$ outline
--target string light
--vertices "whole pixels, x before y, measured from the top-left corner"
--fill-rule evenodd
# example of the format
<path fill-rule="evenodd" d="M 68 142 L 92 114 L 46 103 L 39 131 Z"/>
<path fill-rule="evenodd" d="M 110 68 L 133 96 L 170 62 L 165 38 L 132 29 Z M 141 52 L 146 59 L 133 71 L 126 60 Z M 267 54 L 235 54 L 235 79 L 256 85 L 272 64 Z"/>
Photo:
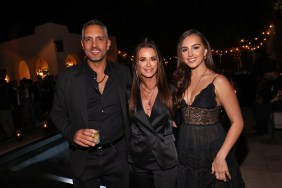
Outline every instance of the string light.
<path fill-rule="evenodd" d="M 261 36 L 249 37 L 253 39 L 252 40 L 248 40 L 245 38 L 240 39 L 239 43 L 240 45 L 241 46 L 232 47 L 225 49 L 212 49 L 212 53 L 215 55 L 219 55 L 221 57 L 222 55 L 233 54 L 237 54 L 242 52 L 243 51 L 249 51 L 251 52 L 261 48 L 266 42 L 269 37 L 275 32 L 274 29 L 274 25 L 269 25 L 269 26 L 265 31 L 261 32 Z M 126 52 L 122 52 L 120 49 L 117 54 L 126 59 L 128 57 Z M 169 57 L 171 58 L 168 58 L 164 59 L 166 63 L 167 63 L 173 60 L 173 59 L 177 59 L 177 57 L 173 58 Z M 134 56 L 131 56 L 130 61 L 132 62 L 134 58 Z"/>
<path fill-rule="evenodd" d="M 231 53 L 231 54 L 235 52 L 240 53 L 238 52 L 245 51 L 255 51 L 255 50 L 260 48 L 265 44 L 267 40 L 271 35 L 272 34 L 274 34 L 274 26 L 272 25 L 270 25 L 268 29 L 265 31 L 261 32 L 261 36 L 256 36 L 251 38 L 254 40 L 249 41 L 245 39 L 241 39 L 239 43 L 240 43 L 241 46 L 236 47 L 232 47 L 228 49 L 223 50 L 213 49 L 213 53 L 216 54 L 222 54 L 222 51 L 225 51 Z"/>

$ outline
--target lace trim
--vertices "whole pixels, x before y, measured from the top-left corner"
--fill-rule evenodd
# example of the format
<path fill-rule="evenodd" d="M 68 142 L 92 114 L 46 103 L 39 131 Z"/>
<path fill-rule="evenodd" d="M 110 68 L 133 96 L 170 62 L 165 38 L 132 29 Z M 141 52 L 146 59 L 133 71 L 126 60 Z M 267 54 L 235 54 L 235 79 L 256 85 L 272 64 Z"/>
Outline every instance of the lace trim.
<path fill-rule="evenodd" d="M 213 124 L 219 122 L 219 119 L 221 111 L 221 106 L 218 106 L 214 108 L 210 109 L 205 109 L 196 107 L 188 106 L 187 108 L 183 108 L 182 111 L 183 117 L 185 124 L 205 125 Z"/>

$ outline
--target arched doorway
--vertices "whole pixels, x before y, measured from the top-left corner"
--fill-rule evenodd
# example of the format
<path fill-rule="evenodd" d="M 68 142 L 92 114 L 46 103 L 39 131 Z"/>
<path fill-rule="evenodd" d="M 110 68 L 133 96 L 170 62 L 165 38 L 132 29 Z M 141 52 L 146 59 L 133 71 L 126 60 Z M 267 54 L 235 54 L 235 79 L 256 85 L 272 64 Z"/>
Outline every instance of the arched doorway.
<path fill-rule="evenodd" d="M 44 58 L 40 57 L 39 57 L 36 62 L 36 75 L 43 77 L 46 77 L 44 76 L 49 75 L 48 63 L 47 62 Z"/>
<path fill-rule="evenodd" d="M 75 65 L 79 63 L 80 62 L 76 55 L 67 55 L 66 59 L 65 60 L 65 67 L 70 67 Z"/>
<path fill-rule="evenodd" d="M 24 78 L 30 79 L 30 72 L 28 66 L 25 61 L 20 61 L 19 64 L 19 70 L 18 68 L 19 72 L 19 79 L 22 80 Z"/>

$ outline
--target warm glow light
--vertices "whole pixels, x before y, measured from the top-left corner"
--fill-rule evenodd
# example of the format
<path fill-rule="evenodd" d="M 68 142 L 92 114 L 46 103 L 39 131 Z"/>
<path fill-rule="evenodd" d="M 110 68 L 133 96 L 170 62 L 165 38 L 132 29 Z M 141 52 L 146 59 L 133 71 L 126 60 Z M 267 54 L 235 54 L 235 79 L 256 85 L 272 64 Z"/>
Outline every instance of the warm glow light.
<path fill-rule="evenodd" d="M 20 141 L 22 139 L 22 135 L 21 130 L 16 130 L 15 135 L 17 140 Z"/>
<path fill-rule="evenodd" d="M 10 82 L 10 79 L 8 75 L 6 75 L 5 80 L 6 82 Z"/>
<path fill-rule="evenodd" d="M 241 45 L 236 47 L 237 46 L 226 49 L 212 49 L 212 53 L 220 56 L 231 53 L 229 54 L 237 55 L 241 53 L 243 51 L 253 51 L 257 49 L 266 43 L 262 41 L 266 41 L 269 36 L 266 35 L 269 35 L 274 34 L 274 29 L 275 25 L 269 25 L 269 26 L 266 30 L 261 32 L 264 36 L 265 38 L 256 37 L 252 36 L 253 37 L 247 37 L 248 39 L 250 38 L 253 40 L 249 41 L 243 38 L 241 39 L 240 40 Z M 118 51 L 118 54 L 122 54 L 123 57 L 126 58 L 127 54 L 121 51 Z M 172 58 L 166 58 L 170 61 L 171 61 Z M 177 59 L 177 57 L 174 58 Z M 133 61 L 133 59 L 130 60 Z M 132 58 L 134 57 L 133 55 Z"/>
<path fill-rule="evenodd" d="M 215 51 L 216 54 L 220 54 L 218 53 L 224 51 L 227 53 L 225 54 L 232 53 L 240 53 L 242 49 L 244 51 L 246 50 L 253 51 L 259 48 L 265 43 L 262 41 L 266 41 L 268 36 L 265 35 L 270 35 L 275 32 L 271 29 L 275 27 L 274 25 L 270 25 L 268 29 L 265 31 L 261 32 L 263 36 L 264 34 L 265 36 L 265 38 L 253 37 L 253 40 L 249 41 L 246 41 L 244 38 L 240 39 L 240 43 L 242 44 L 239 48 L 237 47 L 233 47 L 229 49 L 221 50 L 214 49 L 214 51 L 211 52 L 213 52 Z"/>
<path fill-rule="evenodd" d="M 42 124 L 43 129 L 44 128 L 48 128 L 48 122 L 47 121 L 43 121 Z"/>

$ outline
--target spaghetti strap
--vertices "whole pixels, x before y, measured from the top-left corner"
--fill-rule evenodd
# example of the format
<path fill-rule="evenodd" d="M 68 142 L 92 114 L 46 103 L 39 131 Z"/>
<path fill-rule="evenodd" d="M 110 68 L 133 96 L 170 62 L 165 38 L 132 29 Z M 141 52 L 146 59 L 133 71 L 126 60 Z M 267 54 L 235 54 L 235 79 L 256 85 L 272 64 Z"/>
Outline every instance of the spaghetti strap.
<path fill-rule="evenodd" d="M 215 74 L 217 75 L 213 78 L 212 83 L 213 83 L 216 78 L 219 74 Z"/>

